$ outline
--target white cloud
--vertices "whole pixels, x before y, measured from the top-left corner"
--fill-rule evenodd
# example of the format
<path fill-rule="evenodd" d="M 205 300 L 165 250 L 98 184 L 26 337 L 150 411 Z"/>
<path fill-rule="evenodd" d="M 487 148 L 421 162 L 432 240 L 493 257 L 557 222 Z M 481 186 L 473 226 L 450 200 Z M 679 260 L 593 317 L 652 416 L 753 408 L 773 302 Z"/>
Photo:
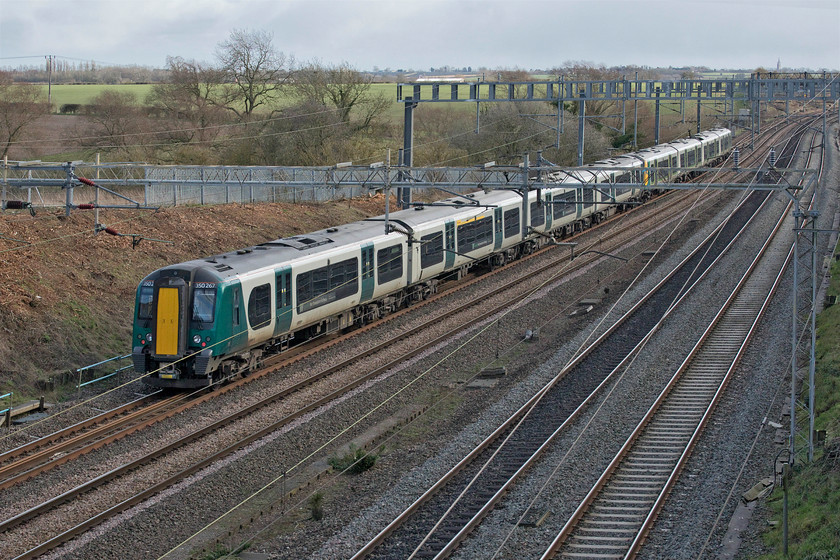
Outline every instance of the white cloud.
<path fill-rule="evenodd" d="M 210 61 L 217 44 L 225 39 L 233 28 L 258 28 L 273 32 L 276 48 L 303 61 L 317 58 L 329 64 L 345 61 L 358 68 L 384 67 L 421 69 L 440 65 L 535 68 L 555 66 L 569 60 L 584 60 L 608 65 L 633 64 L 652 66 L 706 65 L 712 67 L 741 67 L 774 66 L 778 57 L 786 67 L 840 68 L 840 4 L 835 0 L 624 0 L 522 0 L 428 0 L 421 2 L 362 0 L 4 0 L 0 20 L 0 65 L 37 64 L 44 54 L 114 63 L 163 66 L 167 55 Z"/>

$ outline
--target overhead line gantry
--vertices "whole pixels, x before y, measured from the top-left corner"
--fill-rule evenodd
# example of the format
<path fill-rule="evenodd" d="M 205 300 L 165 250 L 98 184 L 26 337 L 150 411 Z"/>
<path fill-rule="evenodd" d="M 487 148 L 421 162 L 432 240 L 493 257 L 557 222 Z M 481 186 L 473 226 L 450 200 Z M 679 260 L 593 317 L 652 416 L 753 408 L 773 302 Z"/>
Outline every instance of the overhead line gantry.
<path fill-rule="evenodd" d="M 655 144 L 659 144 L 659 110 L 661 102 L 674 102 L 697 101 L 697 132 L 701 131 L 701 104 L 724 102 L 724 114 L 735 120 L 735 102 L 748 103 L 751 108 L 749 116 L 752 135 L 759 131 L 760 102 L 784 102 L 788 113 L 790 101 L 809 102 L 821 102 L 824 113 L 826 104 L 840 98 L 840 74 L 777 74 L 753 74 L 750 78 L 665 80 L 637 79 L 593 80 L 565 80 L 562 76 L 553 81 L 503 82 L 478 81 L 469 83 L 433 82 L 397 84 L 397 100 L 404 104 L 404 146 L 401 152 L 400 166 L 413 167 L 413 134 L 414 110 L 422 103 L 474 103 L 476 107 L 476 132 L 479 128 L 481 103 L 516 102 L 543 102 L 558 106 L 556 117 L 557 147 L 563 128 L 564 112 L 561 107 L 567 103 L 578 103 L 578 167 L 583 165 L 584 124 L 586 117 L 586 101 L 612 101 L 624 104 L 628 101 L 652 101 L 656 103 Z M 408 206 L 411 201 L 411 189 L 398 187 L 398 196 L 401 206 Z M 621 113 L 622 133 L 626 128 L 626 110 Z"/>

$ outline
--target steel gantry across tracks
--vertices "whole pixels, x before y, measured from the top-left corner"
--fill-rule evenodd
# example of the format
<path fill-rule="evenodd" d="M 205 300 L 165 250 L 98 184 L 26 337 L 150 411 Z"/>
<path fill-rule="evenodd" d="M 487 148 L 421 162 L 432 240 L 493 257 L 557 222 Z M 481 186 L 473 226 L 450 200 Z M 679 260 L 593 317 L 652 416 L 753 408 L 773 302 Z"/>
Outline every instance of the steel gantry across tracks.
<path fill-rule="evenodd" d="M 583 166 L 584 124 L 586 119 L 597 118 L 603 126 L 609 117 L 620 118 L 621 129 L 613 128 L 623 134 L 626 130 L 626 102 L 651 101 L 656 102 L 654 144 L 659 144 L 660 102 L 678 102 L 683 115 L 686 101 L 696 101 L 696 131 L 701 132 L 701 105 L 723 103 L 723 110 L 719 116 L 732 123 L 736 122 L 735 105 L 737 101 L 750 107 L 747 117 L 753 138 L 760 128 L 761 103 L 785 102 L 785 113 L 789 114 L 791 101 L 809 104 L 826 112 L 828 103 L 840 99 L 840 77 L 836 74 L 768 74 L 753 74 L 750 78 L 662 80 L 642 79 L 585 80 L 566 80 L 561 75 L 558 80 L 517 82 L 481 81 L 468 83 L 430 82 L 398 84 L 398 101 L 404 104 L 404 147 L 400 152 L 399 163 L 409 167 L 413 166 L 413 132 L 414 110 L 420 103 L 474 103 L 476 108 L 476 133 L 480 129 L 480 104 L 504 102 L 542 102 L 556 106 L 556 125 L 545 125 L 557 132 L 555 147 L 559 147 L 564 127 L 565 111 L 559 108 L 569 103 L 577 105 L 578 166 Z M 621 114 L 586 116 L 587 101 L 602 101 L 622 103 Z M 411 190 L 399 188 L 397 196 L 403 206 L 411 202 Z M 636 144 L 636 127 L 634 115 L 634 148 Z"/>

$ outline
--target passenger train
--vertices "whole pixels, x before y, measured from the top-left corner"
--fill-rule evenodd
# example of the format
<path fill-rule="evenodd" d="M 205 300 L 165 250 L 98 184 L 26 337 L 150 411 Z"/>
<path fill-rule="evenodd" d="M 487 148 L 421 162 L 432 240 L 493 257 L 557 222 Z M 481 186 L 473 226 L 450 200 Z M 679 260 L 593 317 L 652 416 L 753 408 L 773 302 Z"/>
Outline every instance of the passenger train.
<path fill-rule="evenodd" d="M 646 200 L 658 183 L 682 180 L 694 168 L 715 163 L 732 150 L 732 131 L 720 127 L 694 136 L 593 163 L 582 170 L 554 172 L 544 176 L 540 186 L 525 193 L 514 190 L 491 190 L 448 199 L 441 205 L 417 206 L 391 213 L 388 217 L 380 216 L 307 234 L 278 239 L 243 249 L 164 267 L 145 277 L 137 287 L 132 350 L 134 368 L 153 386 L 167 388 L 199 388 L 251 370 L 266 356 L 313 337 L 371 321 L 434 294 L 443 278 L 459 278 L 475 265 L 501 266 L 548 243 L 598 222 L 631 204 Z"/>

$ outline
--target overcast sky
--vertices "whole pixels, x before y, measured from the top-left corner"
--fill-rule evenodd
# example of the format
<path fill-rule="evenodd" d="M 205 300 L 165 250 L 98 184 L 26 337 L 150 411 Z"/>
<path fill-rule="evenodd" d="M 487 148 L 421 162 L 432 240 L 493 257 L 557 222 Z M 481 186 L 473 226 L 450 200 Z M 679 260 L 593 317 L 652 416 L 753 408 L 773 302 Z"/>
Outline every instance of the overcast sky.
<path fill-rule="evenodd" d="M 303 63 L 315 59 L 327 64 L 346 62 L 360 70 L 410 68 L 427 71 L 430 67 L 552 68 L 571 60 L 605 65 L 678 66 L 701 65 L 716 68 L 774 69 L 779 58 L 783 67 L 840 70 L 840 0 L 293 0 L 0 0 L 0 67 L 42 64 L 45 55 L 112 64 L 164 67 L 167 55 L 213 63 L 216 45 L 227 38 L 233 28 L 271 31 L 277 49 Z"/>

